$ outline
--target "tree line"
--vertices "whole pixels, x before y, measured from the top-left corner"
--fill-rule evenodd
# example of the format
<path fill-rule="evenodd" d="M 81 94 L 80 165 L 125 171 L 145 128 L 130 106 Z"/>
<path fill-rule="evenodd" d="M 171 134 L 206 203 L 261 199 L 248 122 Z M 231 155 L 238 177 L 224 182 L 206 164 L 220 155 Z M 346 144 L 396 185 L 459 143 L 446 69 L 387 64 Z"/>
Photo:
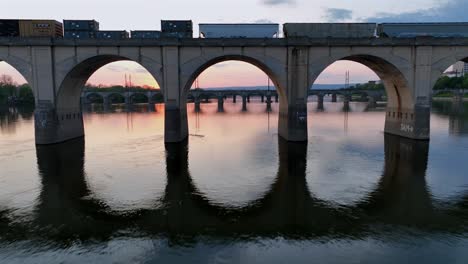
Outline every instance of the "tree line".
<path fill-rule="evenodd" d="M 468 74 L 465 75 L 460 77 L 452 77 L 444 76 L 438 79 L 433 89 L 435 90 L 454 89 L 468 89 Z"/>
<path fill-rule="evenodd" d="M 28 84 L 18 84 L 14 82 L 11 76 L 7 75 L 0 75 L 0 105 L 12 104 L 21 105 L 34 105 L 34 97 L 33 92 L 31 88 Z"/>

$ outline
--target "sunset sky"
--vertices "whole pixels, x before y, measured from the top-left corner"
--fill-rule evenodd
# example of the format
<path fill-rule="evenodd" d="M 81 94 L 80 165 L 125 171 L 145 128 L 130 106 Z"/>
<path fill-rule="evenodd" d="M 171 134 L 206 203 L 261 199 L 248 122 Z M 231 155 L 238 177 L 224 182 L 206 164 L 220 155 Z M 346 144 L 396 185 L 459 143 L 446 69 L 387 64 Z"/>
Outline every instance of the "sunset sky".
<path fill-rule="evenodd" d="M 94 19 L 100 22 L 101 29 L 117 30 L 160 29 L 160 19 L 191 19 L 194 23 L 194 35 L 198 36 L 198 23 L 232 23 L 273 22 L 277 23 L 292 22 L 361 22 L 365 21 L 380 22 L 384 21 L 397 22 L 445 21 L 468 21 L 465 11 L 468 0 L 449 0 L 441 1 L 427 0 L 397 1 L 383 0 L 379 1 L 367 0 L 355 0 L 351 1 L 335 0 L 243 0 L 232 1 L 216 0 L 157 1 L 141 0 L 126 1 L 120 0 L 86 0 L 74 1 L 52 0 L 30 1 L 21 0 L 9 2 L 8 7 L 0 9 L 0 18 L 18 18 L 55 19 L 60 21 L 64 19 Z M 251 65 L 240 62 L 226 62 L 210 67 L 199 78 L 201 88 L 210 87 L 267 85 L 267 77 L 262 71 Z M 156 81 L 139 64 L 132 62 L 118 62 L 107 65 L 96 72 L 90 79 L 90 83 L 107 85 L 124 83 L 124 74 L 131 74 L 133 83 L 137 85 L 148 85 L 157 87 Z M 327 84 L 337 84 L 344 83 L 346 70 L 350 70 L 350 83 L 357 83 L 378 79 L 376 75 L 366 67 L 352 62 L 341 61 L 334 64 L 322 73 L 316 83 Z M 19 84 L 25 80 L 12 68 L 4 63 L 0 63 L 0 74 L 12 75 Z"/>

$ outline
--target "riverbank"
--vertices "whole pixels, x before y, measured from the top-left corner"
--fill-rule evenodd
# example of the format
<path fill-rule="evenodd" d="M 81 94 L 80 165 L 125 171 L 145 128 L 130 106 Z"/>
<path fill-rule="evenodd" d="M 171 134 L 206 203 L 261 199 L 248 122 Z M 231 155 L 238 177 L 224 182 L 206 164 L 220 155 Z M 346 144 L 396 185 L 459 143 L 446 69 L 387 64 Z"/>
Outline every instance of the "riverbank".
<path fill-rule="evenodd" d="M 432 99 L 436 101 L 453 101 L 453 97 L 433 97 Z M 463 100 L 464 102 L 468 102 L 468 98 L 466 97 L 464 97 Z"/>

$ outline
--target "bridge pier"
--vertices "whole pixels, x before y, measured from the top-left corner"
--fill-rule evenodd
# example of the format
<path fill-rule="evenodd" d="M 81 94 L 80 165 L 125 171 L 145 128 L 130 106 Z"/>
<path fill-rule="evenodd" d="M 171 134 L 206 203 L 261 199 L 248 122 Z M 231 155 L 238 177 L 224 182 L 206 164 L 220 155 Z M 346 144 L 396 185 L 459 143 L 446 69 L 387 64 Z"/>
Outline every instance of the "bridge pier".
<path fill-rule="evenodd" d="M 243 95 L 242 98 L 242 111 L 247 111 L 247 96 Z"/>
<path fill-rule="evenodd" d="M 320 94 L 316 96 L 318 96 L 318 101 L 317 110 L 322 111 L 324 110 L 324 95 Z"/>
<path fill-rule="evenodd" d="M 153 102 L 149 102 L 151 103 L 148 103 L 147 109 L 148 107 L 148 112 L 154 112 L 156 111 L 155 106 L 155 104 Z"/>
<path fill-rule="evenodd" d="M 308 57 L 303 55 L 308 53 L 306 48 L 290 48 L 288 52 L 287 95 L 281 98 L 279 105 L 279 111 L 278 132 L 281 137 L 289 141 L 308 141 L 307 114 L 307 100 L 309 87 L 308 64 Z"/>
<path fill-rule="evenodd" d="M 387 107 L 387 112 L 385 122 L 385 133 L 397 135 L 404 137 L 415 139 L 425 140 L 429 139 L 430 119 L 430 104 L 416 104 L 413 109 L 403 108 Z"/>
<path fill-rule="evenodd" d="M 267 111 L 267 112 L 271 112 L 272 111 L 271 102 L 272 104 L 271 96 L 269 93 L 266 97 Z"/>
<path fill-rule="evenodd" d="M 196 112 L 200 112 L 201 110 L 200 103 L 201 105 L 200 99 L 199 97 L 195 97 L 194 101 L 195 111 Z"/>
<path fill-rule="evenodd" d="M 166 143 L 170 143 L 179 142 L 185 140 L 188 136 L 187 110 L 185 106 L 175 104 L 175 103 L 166 101 L 165 110 L 165 133 L 164 135 Z"/>
<path fill-rule="evenodd" d="M 218 110 L 216 111 L 220 112 L 224 112 L 224 97 L 222 96 L 218 96 Z"/>
<path fill-rule="evenodd" d="M 69 109 L 57 110 L 52 103 L 49 102 L 37 103 L 34 115 L 35 125 L 35 136 L 36 144 L 52 144 L 66 141 L 84 136 L 84 129 L 81 108 L 73 109 Z"/>
<path fill-rule="evenodd" d="M 132 102 L 131 97 L 127 95 L 127 96 L 124 97 L 124 101 L 126 105 L 130 105 Z"/>
<path fill-rule="evenodd" d="M 336 104 L 337 100 L 337 94 L 332 94 L 332 102 L 335 102 Z"/>
<path fill-rule="evenodd" d="M 369 96 L 368 101 L 368 108 L 375 108 L 377 107 L 377 103 L 375 98 L 373 96 Z"/>
<path fill-rule="evenodd" d="M 280 105 L 279 120 L 279 124 L 278 131 L 280 136 L 289 141 L 307 141 L 307 104 L 304 102 L 298 102 L 298 103 L 290 105 L 286 107 Z"/>
<path fill-rule="evenodd" d="M 250 103 L 250 95 L 248 95 L 247 98 L 247 103 Z"/>

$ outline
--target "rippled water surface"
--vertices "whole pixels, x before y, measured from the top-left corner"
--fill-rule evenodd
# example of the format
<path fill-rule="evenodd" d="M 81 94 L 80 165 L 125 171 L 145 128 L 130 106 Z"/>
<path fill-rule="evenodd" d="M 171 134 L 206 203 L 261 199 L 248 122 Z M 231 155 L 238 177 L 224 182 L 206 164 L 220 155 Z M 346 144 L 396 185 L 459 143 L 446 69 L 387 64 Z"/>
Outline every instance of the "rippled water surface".
<path fill-rule="evenodd" d="M 261 101 L 252 101 L 243 113 L 241 104 L 225 103 L 225 112 L 217 113 L 217 103 L 203 104 L 201 113 L 194 113 L 193 105 L 188 105 L 190 137 L 186 143 L 165 145 L 163 141 L 164 105 L 157 105 L 153 110 L 144 105 L 136 106 L 130 111 L 118 106 L 104 113 L 99 105 L 88 106 L 84 119 L 86 137 L 61 144 L 35 147 L 34 142 L 34 121 L 30 109 L 4 109 L 0 111 L 0 263 L 274 263 L 468 263 L 468 105 L 455 105 L 450 102 L 434 102 L 431 120 L 431 142 L 413 141 L 383 134 L 385 109 L 368 109 L 364 103 L 351 103 L 351 112 L 343 112 L 343 103 L 325 103 L 325 111 L 316 111 L 317 103 L 309 103 L 309 143 L 289 143 L 279 139 L 277 133 L 278 109 L 275 103 L 270 113 Z"/>

